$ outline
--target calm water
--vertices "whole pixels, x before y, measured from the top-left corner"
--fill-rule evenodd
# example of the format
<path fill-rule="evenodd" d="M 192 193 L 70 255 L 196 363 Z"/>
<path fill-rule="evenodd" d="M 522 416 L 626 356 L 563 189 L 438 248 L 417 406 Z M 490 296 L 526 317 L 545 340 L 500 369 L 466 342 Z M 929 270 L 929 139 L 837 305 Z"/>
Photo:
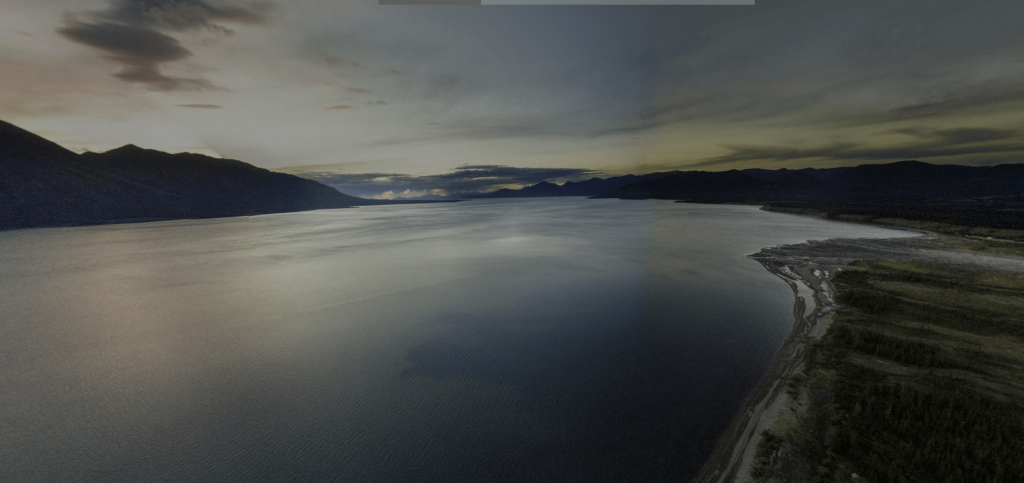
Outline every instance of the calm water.
<path fill-rule="evenodd" d="M 766 246 L 837 237 L 890 237 L 901 232 L 758 211 L 755 207 L 573 199 L 475 201 L 455 204 L 379 207 L 209 220 L 0 232 L 0 480 L 257 481 L 675 481 L 693 474 L 744 396 L 757 381 L 792 326 L 792 296 L 788 287 L 746 256 Z"/>

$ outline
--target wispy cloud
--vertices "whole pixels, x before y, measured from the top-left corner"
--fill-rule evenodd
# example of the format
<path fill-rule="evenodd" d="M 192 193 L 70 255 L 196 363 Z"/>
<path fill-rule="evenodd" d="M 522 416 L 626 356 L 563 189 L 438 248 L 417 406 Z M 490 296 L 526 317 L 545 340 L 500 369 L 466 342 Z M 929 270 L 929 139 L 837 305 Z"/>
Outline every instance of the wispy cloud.
<path fill-rule="evenodd" d="M 348 105 L 334 105 L 336 106 L 332 106 L 324 108 L 326 110 L 356 110 L 360 108 L 358 106 Z"/>
<path fill-rule="evenodd" d="M 892 109 L 878 117 L 884 120 L 895 120 L 916 119 L 950 115 L 965 110 L 974 110 L 1016 102 L 1024 100 L 1024 87 L 1017 82 L 1007 79 L 1000 79 L 999 83 L 991 81 L 972 86 L 968 89 L 958 89 L 943 94 L 940 99 L 915 103 Z"/>
<path fill-rule="evenodd" d="M 896 129 L 894 132 L 928 140 L 932 144 L 942 146 L 970 144 L 982 142 L 987 142 L 1024 137 L 1024 133 L 1019 130 L 1011 129 L 969 128 L 961 128 L 932 130 L 917 128 Z"/>
<path fill-rule="evenodd" d="M 867 0 L 808 3 L 777 1 L 770 7 L 751 7 L 749 15 L 703 29 L 688 23 L 700 16 L 671 18 L 679 34 L 667 37 L 663 49 L 669 52 L 660 68 L 658 79 L 646 102 L 632 115 L 609 127 L 610 133 L 642 130 L 677 124 L 700 123 L 754 124 L 771 120 L 773 125 L 864 125 L 904 120 L 949 117 L 1024 100 L 1024 89 L 1017 80 L 1024 72 L 1019 50 L 1024 46 L 1010 19 L 1024 14 L 1024 5 L 1012 2 L 977 3 L 960 0 L 937 0 L 924 9 L 913 3 Z"/>

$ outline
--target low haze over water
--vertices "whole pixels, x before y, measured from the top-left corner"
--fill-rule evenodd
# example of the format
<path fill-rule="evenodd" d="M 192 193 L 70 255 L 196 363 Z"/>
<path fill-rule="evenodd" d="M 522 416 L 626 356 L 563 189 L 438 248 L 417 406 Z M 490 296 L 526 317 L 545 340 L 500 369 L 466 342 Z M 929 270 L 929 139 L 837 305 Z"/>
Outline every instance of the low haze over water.
<path fill-rule="evenodd" d="M 259 481 L 678 481 L 694 474 L 747 392 L 753 388 L 793 326 L 790 288 L 747 256 L 763 247 L 815 239 L 901 236 L 909 233 L 761 211 L 752 206 L 693 205 L 667 202 L 546 198 L 534 200 L 482 200 L 452 204 L 385 206 L 221 219 L 0 232 L 0 480 Z"/>

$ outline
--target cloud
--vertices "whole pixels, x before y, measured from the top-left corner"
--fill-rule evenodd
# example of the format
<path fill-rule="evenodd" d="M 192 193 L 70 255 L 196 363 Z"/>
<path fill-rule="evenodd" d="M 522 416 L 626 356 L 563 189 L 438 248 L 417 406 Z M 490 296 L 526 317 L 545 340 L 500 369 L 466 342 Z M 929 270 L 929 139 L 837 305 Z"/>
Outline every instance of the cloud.
<path fill-rule="evenodd" d="M 420 190 L 414 190 L 406 189 L 405 191 L 397 192 L 389 190 L 369 197 L 372 199 L 384 199 L 407 198 L 413 198 L 430 197 L 443 198 L 449 195 L 444 189 Z"/>
<path fill-rule="evenodd" d="M 208 109 L 212 110 L 217 109 L 223 109 L 223 106 L 210 104 L 180 104 L 176 106 L 178 107 L 198 109 Z"/>
<path fill-rule="evenodd" d="M 543 181 L 560 180 L 580 180 L 595 176 L 601 172 L 587 169 L 569 168 L 525 168 L 497 165 L 468 165 L 455 168 L 450 173 L 420 176 L 391 173 L 367 173 L 353 174 L 318 172 L 295 172 L 296 176 L 312 179 L 332 186 L 348 194 L 364 197 L 395 196 L 406 196 L 410 193 L 420 193 L 413 196 L 425 193 L 437 194 L 442 192 L 457 195 L 473 192 L 492 190 L 501 185 L 532 185 Z"/>
<path fill-rule="evenodd" d="M 350 105 L 337 105 L 333 106 L 324 108 L 326 110 L 355 110 L 359 109 L 359 107 Z"/>
<path fill-rule="evenodd" d="M 108 58 L 124 65 L 123 69 L 112 76 L 125 81 L 142 84 L 151 90 L 164 91 L 185 91 L 218 90 L 211 82 L 202 78 L 186 78 L 165 76 L 160 69 L 161 64 L 182 60 L 194 55 L 174 38 L 154 30 L 104 21 L 89 23 L 69 19 L 57 32 L 69 40 L 103 51 Z"/>
<path fill-rule="evenodd" d="M 1024 100 L 1024 88 L 1010 79 L 1006 84 L 1002 83 L 990 82 L 978 85 L 971 89 L 961 89 L 947 93 L 939 100 L 911 104 L 888 110 L 886 117 L 892 120 L 898 120 L 924 118 L 954 114 L 959 111 L 996 107 Z"/>
<path fill-rule="evenodd" d="M 1010 18 L 1019 18 L 1024 9 L 1020 2 L 993 2 L 986 4 L 961 0 L 937 0 L 924 10 L 912 2 L 857 1 L 811 2 L 777 0 L 765 6 L 752 7 L 725 22 L 699 27 L 688 23 L 702 16 L 674 17 L 667 21 L 680 24 L 663 40 L 664 57 L 655 86 L 634 114 L 609 127 L 608 133 L 630 132 L 682 123 L 755 123 L 770 120 L 775 125 L 804 126 L 868 125 L 914 118 L 949 117 L 968 111 L 1005 109 L 1006 103 L 1024 100 L 1024 90 L 1017 81 L 1024 70 L 1020 60 L 1024 39 L 1015 33 Z"/>
<path fill-rule="evenodd" d="M 962 128 L 935 130 L 927 130 L 915 128 L 893 130 L 893 132 L 912 136 L 929 140 L 935 144 L 942 145 L 959 145 L 1002 140 L 1022 137 L 1021 131 L 1012 129 L 970 128 Z"/>
<path fill-rule="evenodd" d="M 57 31 L 70 40 L 105 51 L 114 59 L 129 65 L 152 65 L 184 59 L 193 54 L 172 37 L 149 29 L 108 22 L 86 23 L 72 20 Z"/>
<path fill-rule="evenodd" d="M 251 4 L 247 7 L 235 6 L 216 6 L 202 0 L 112 0 L 108 9 L 100 12 L 99 16 L 118 22 L 151 27 L 169 31 L 179 32 L 189 30 L 205 29 L 230 35 L 231 30 L 213 22 L 224 22 L 242 24 L 263 24 L 267 22 L 269 13 L 272 9 L 272 4 L 264 2 Z"/>
<path fill-rule="evenodd" d="M 68 15 L 57 32 L 68 40 L 91 47 L 105 53 L 106 57 L 122 64 L 122 70 L 112 75 L 120 80 L 143 85 L 148 89 L 158 91 L 201 91 L 224 90 L 206 79 L 198 77 L 175 77 L 164 75 L 160 65 L 184 60 L 195 55 L 175 38 L 163 32 L 179 32 L 202 29 L 230 36 L 234 31 L 213 22 L 217 21 L 251 24 L 265 22 L 271 4 L 259 3 L 249 7 L 216 7 L 202 0 L 111 0 L 107 9 L 83 15 L 92 21 L 84 21 L 73 15 Z"/>

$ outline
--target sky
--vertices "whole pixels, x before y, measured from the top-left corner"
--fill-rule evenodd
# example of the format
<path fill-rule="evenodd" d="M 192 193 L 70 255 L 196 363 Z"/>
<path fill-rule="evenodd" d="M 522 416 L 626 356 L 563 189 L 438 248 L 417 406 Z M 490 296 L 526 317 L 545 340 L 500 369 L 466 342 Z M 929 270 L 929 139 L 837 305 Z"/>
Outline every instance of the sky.
<path fill-rule="evenodd" d="M 986 165 L 1024 161 L 1024 1 L 758 0 L 755 5 L 711 6 L 443 6 L 377 5 L 376 0 L 3 0 L 0 15 L 0 118 L 78 151 L 105 151 L 128 143 L 171 152 L 196 152 L 317 179 L 353 195 L 382 198 L 451 194 L 570 180 L 674 170 L 830 167 L 913 159 L 929 162 Z"/>

